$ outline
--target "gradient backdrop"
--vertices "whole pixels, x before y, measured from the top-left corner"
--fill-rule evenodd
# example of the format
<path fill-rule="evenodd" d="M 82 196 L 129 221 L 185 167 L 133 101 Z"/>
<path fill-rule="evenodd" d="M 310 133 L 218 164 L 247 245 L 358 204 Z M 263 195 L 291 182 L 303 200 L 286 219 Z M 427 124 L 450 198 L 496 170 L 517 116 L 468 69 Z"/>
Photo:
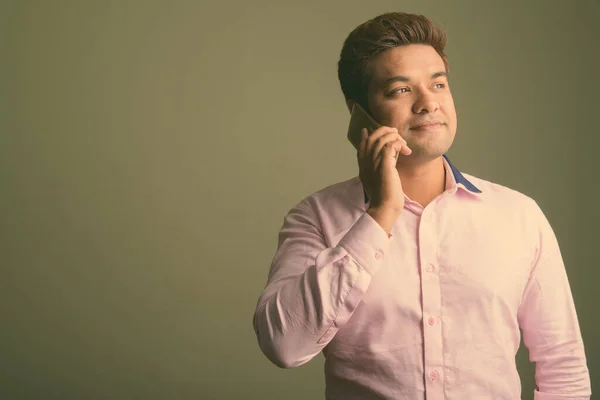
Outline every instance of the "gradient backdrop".
<path fill-rule="evenodd" d="M 600 382 L 599 210 L 599 68 L 600 4 L 597 0 L 559 1 L 252 1 L 121 1 L 1 0 L 0 9 L 0 399 L 323 399 L 324 387 L 322 355 L 299 369 L 282 370 L 269 363 L 259 350 L 252 328 L 253 309 L 264 285 L 284 214 L 307 194 L 357 174 L 355 153 L 345 136 L 349 115 L 338 84 L 336 65 L 344 38 L 355 26 L 385 11 L 420 12 L 448 28 L 452 87 L 459 116 L 459 130 L 449 156 L 461 170 L 523 192 L 538 201 L 556 231 L 572 285 L 594 384 Z M 532 399 L 533 369 L 523 348 L 518 355 L 525 399 Z"/>

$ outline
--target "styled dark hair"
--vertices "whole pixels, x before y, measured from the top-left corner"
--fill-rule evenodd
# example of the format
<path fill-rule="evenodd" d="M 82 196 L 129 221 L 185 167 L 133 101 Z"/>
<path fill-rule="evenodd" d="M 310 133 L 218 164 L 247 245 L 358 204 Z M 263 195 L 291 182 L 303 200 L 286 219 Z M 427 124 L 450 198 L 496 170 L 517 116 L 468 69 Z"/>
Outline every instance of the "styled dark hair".
<path fill-rule="evenodd" d="M 365 22 L 354 29 L 345 40 L 342 48 L 338 65 L 338 76 L 343 94 L 346 100 L 352 99 L 368 110 L 367 89 L 372 76 L 369 66 L 372 58 L 381 52 L 394 47 L 410 44 L 426 44 L 432 46 L 442 58 L 447 72 L 449 70 L 447 57 L 444 52 L 447 40 L 446 32 L 424 16 L 399 12 L 384 13 Z"/>

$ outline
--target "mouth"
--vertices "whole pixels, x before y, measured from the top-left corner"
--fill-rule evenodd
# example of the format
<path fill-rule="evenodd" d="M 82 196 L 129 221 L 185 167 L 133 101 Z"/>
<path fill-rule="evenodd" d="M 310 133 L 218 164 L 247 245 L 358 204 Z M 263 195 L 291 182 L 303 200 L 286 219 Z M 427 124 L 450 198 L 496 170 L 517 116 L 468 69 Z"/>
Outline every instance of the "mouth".
<path fill-rule="evenodd" d="M 411 125 L 410 130 L 422 131 L 439 129 L 440 128 L 444 125 L 442 122 L 438 121 L 426 121 L 412 126 Z"/>

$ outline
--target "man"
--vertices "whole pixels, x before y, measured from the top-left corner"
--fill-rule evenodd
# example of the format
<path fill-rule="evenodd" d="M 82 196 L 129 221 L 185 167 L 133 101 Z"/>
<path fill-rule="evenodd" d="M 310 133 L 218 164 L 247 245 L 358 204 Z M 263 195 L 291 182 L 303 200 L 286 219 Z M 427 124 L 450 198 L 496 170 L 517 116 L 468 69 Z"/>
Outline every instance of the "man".
<path fill-rule="evenodd" d="M 521 385 L 515 363 L 521 330 L 532 361 L 536 363 L 536 400 L 589 399 L 591 394 L 589 373 L 572 295 L 557 240 L 545 216 L 534 200 L 514 190 L 460 172 L 445 155 L 455 138 L 457 118 L 448 82 L 445 33 L 423 16 L 389 12 L 360 25 L 346 38 L 339 63 L 339 80 L 350 110 L 356 101 L 384 126 L 363 137 L 358 153 L 359 176 L 328 187 L 303 199 L 286 215 L 265 288 L 258 301 L 253 324 L 262 351 L 275 364 L 286 369 L 304 364 L 323 351 L 325 357 L 326 399 L 458 399 L 520 399 Z"/>

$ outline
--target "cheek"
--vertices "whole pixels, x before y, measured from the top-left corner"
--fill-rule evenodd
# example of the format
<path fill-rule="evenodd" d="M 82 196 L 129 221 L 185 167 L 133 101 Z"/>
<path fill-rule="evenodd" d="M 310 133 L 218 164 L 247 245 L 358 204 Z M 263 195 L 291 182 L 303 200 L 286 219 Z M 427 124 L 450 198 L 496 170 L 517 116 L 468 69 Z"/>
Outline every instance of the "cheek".
<path fill-rule="evenodd" d="M 384 106 L 380 108 L 376 111 L 377 113 L 378 121 L 383 125 L 393 127 L 397 127 L 405 125 L 410 117 L 410 113 L 405 111 L 403 108 L 397 105 L 395 106 Z"/>
<path fill-rule="evenodd" d="M 456 110 L 455 109 L 453 101 L 449 101 L 443 104 L 443 113 L 450 124 L 451 123 L 455 123 L 457 118 Z"/>
<path fill-rule="evenodd" d="M 396 104 L 395 106 L 386 111 L 390 122 L 393 123 L 393 126 L 402 126 L 406 125 L 410 121 L 413 116 L 411 107 L 407 105 L 400 104 Z"/>
<path fill-rule="evenodd" d="M 446 99 L 445 98 L 443 102 L 445 110 L 449 115 L 456 115 L 455 106 L 453 99 L 454 98 L 450 95 Z"/>

